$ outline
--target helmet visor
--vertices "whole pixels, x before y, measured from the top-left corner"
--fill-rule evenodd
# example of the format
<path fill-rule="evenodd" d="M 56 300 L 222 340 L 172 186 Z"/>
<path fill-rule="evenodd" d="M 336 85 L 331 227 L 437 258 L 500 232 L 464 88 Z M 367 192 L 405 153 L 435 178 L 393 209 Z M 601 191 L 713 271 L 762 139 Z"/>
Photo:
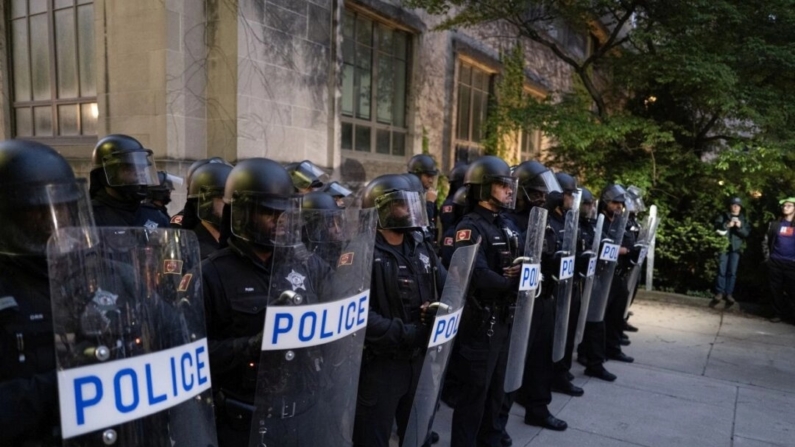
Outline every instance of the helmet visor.
<path fill-rule="evenodd" d="M 204 186 L 200 188 L 197 203 L 197 214 L 200 219 L 219 227 L 221 226 L 221 219 L 224 203 L 223 201 L 224 189 L 215 187 Z"/>
<path fill-rule="evenodd" d="M 645 211 L 646 207 L 643 200 L 643 190 L 638 187 L 633 185 L 627 188 L 628 196 L 627 207 L 630 212 L 641 213 Z M 629 202 L 633 202 L 631 206 Z"/>
<path fill-rule="evenodd" d="M 255 244 L 270 246 L 284 246 L 294 244 L 300 241 L 300 199 L 298 198 L 251 192 L 236 192 L 230 204 L 231 230 L 236 237 Z"/>
<path fill-rule="evenodd" d="M 480 189 L 480 196 L 479 200 L 484 201 L 490 201 L 500 207 L 507 209 L 514 209 L 516 202 L 516 194 L 518 190 L 518 179 L 511 177 L 487 177 Z"/>
<path fill-rule="evenodd" d="M 301 216 L 303 221 L 303 233 L 305 238 L 308 242 L 315 243 L 331 242 L 347 240 L 356 235 L 350 231 L 359 230 L 355 226 L 350 224 L 357 222 L 353 219 L 349 225 L 348 213 L 344 210 L 339 210 L 302 210 Z"/>
<path fill-rule="evenodd" d="M 294 171 L 290 172 L 292 180 L 296 188 L 300 189 L 315 188 L 319 188 L 323 186 L 323 180 L 325 180 L 327 176 L 325 172 L 310 162 L 305 161 L 298 164 Z"/>
<path fill-rule="evenodd" d="M 375 200 L 375 206 L 378 212 L 379 224 L 380 228 L 385 229 L 418 228 L 428 226 L 428 218 L 424 200 L 416 191 L 396 191 L 382 195 Z"/>
<path fill-rule="evenodd" d="M 352 191 L 335 181 L 328 184 L 326 188 L 325 187 L 325 192 L 334 197 L 347 197 L 351 195 Z"/>
<path fill-rule="evenodd" d="M 154 160 L 152 157 L 152 150 L 112 154 L 106 157 L 103 161 L 103 166 L 109 186 L 113 187 L 132 186 L 159 186 L 160 184 Z"/>
<path fill-rule="evenodd" d="M 83 230 L 79 232 L 84 244 L 94 239 L 93 229 L 94 223 L 86 179 L 78 179 L 72 182 L 57 184 L 21 185 L 4 189 L 3 193 L 6 197 L 2 207 L 8 206 L 8 209 L 0 209 L 0 220 L 4 225 L 4 230 L 0 245 L 0 254 L 41 255 L 46 253 L 48 239 L 60 229 L 68 227 L 77 227 Z M 59 244 L 70 244 L 76 241 L 54 241 Z M 69 233 L 73 236 L 78 233 Z"/>

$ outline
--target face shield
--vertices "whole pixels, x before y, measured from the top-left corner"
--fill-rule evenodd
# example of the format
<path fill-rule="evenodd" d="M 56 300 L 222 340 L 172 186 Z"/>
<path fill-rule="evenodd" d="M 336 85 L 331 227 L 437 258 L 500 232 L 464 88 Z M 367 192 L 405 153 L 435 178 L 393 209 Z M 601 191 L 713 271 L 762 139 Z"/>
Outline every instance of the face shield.
<path fill-rule="evenodd" d="M 502 208 L 509 209 L 515 209 L 516 198 L 518 187 L 518 179 L 510 177 L 487 177 L 484 181 L 480 188 L 480 194 L 479 201 L 490 201 L 494 204 Z"/>
<path fill-rule="evenodd" d="M 348 206 L 354 199 L 353 193 L 354 192 L 335 181 L 328 184 L 324 190 L 328 194 L 332 196 L 335 200 L 338 206 L 344 208 Z"/>
<path fill-rule="evenodd" d="M 349 228 L 347 216 L 345 210 L 302 210 L 301 214 L 303 227 L 303 234 L 306 242 L 313 244 L 322 243 L 330 243 L 350 239 L 352 235 L 346 233 L 346 229 Z"/>
<path fill-rule="evenodd" d="M 223 200 L 224 192 L 224 188 L 204 186 L 200 188 L 197 200 L 197 214 L 200 220 L 205 221 L 220 228 L 224 204 Z"/>
<path fill-rule="evenodd" d="M 597 208 L 595 202 L 581 202 L 580 207 L 580 215 L 590 220 L 597 219 Z"/>
<path fill-rule="evenodd" d="M 627 190 L 628 195 L 627 208 L 631 212 L 637 213 L 641 213 L 646 211 L 646 207 L 643 200 L 644 191 L 638 187 L 633 185 L 628 187 Z M 629 202 L 633 202 L 632 207 L 634 210 L 630 209 L 630 205 Z"/>
<path fill-rule="evenodd" d="M 230 206 L 231 230 L 233 235 L 250 243 L 265 246 L 282 246 L 293 245 L 300 241 L 300 199 L 289 197 L 246 191 L 234 193 Z"/>
<path fill-rule="evenodd" d="M 327 178 L 327 174 L 309 161 L 303 161 L 296 166 L 294 170 L 290 170 L 290 175 L 294 185 L 297 189 L 302 190 L 318 188 L 322 187 L 325 179 Z"/>
<path fill-rule="evenodd" d="M 83 231 L 69 233 L 73 236 L 79 233 L 84 245 L 95 237 L 93 231 L 94 223 L 87 185 L 85 179 L 78 179 L 73 182 L 59 184 L 25 185 L 7 187 L 2 191 L 5 197 L 4 204 L 8 209 L 0 209 L 0 220 L 4 228 L 4 235 L 0 241 L 0 253 L 16 255 L 46 255 L 48 239 L 59 230 L 66 227 L 77 227 Z M 60 240 L 54 242 L 67 246 L 75 241 Z"/>
<path fill-rule="evenodd" d="M 529 203 L 537 205 L 544 202 L 544 198 L 540 195 L 544 197 L 551 192 L 564 192 L 552 171 L 544 171 L 522 185 L 522 192 L 524 197 Z"/>
<path fill-rule="evenodd" d="M 103 161 L 103 167 L 109 187 L 139 186 L 159 186 L 160 184 L 154 160 L 152 157 L 152 150 L 110 154 Z"/>
<path fill-rule="evenodd" d="M 379 223 L 379 227 L 383 229 L 399 229 L 418 228 L 428 226 L 428 219 L 424 201 L 416 191 L 396 191 L 379 196 L 375 201 L 375 206 L 378 213 Z"/>

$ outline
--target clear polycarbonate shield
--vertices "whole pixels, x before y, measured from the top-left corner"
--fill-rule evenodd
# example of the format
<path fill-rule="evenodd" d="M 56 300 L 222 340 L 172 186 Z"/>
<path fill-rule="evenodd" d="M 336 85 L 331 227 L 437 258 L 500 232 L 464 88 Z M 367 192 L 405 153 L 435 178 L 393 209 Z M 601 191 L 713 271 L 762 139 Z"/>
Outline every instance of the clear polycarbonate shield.
<path fill-rule="evenodd" d="M 289 172 L 295 186 L 300 189 L 322 187 L 322 185 L 328 177 L 326 173 L 309 161 L 306 160 L 295 165 L 294 169 L 288 169 Z"/>
<path fill-rule="evenodd" d="M 501 207 L 505 209 L 514 209 L 515 207 L 518 189 L 518 179 L 511 177 L 487 177 L 480 189 L 480 200 L 496 202 Z"/>
<path fill-rule="evenodd" d="M 108 155 L 103 161 L 103 166 L 109 186 L 113 187 L 128 186 L 156 186 L 160 185 L 155 162 L 152 156 L 152 150 L 141 151 L 122 153 L 116 153 Z"/>
<path fill-rule="evenodd" d="M 457 334 L 473 265 L 479 248 L 479 244 L 458 248 L 452 256 L 445 283 L 431 331 L 424 361 L 402 445 L 408 447 L 423 445 L 429 436 L 435 410 L 440 394 L 443 379 L 453 346 L 453 342 Z"/>
<path fill-rule="evenodd" d="M 598 258 L 598 253 L 602 235 L 602 231 L 605 218 L 603 214 L 600 214 L 597 219 L 592 244 L 582 253 L 578 255 L 584 257 L 583 264 L 585 267 L 584 271 L 576 273 L 584 278 L 582 288 L 580 311 L 577 322 L 577 327 L 575 333 L 574 347 L 578 345 L 582 342 L 587 317 L 591 299 Z"/>
<path fill-rule="evenodd" d="M 325 192 L 333 197 L 347 197 L 353 194 L 353 191 L 340 184 L 339 182 L 333 181 L 328 183 L 324 189 L 324 193 Z"/>
<path fill-rule="evenodd" d="M 199 191 L 197 203 L 197 212 L 199 219 L 213 224 L 220 228 L 224 203 L 223 201 L 224 189 L 215 187 L 202 186 Z"/>
<path fill-rule="evenodd" d="M 649 214 L 643 222 L 635 247 L 632 260 L 632 268 L 628 276 L 627 285 L 629 296 L 623 318 L 627 317 L 634 293 L 642 271 L 642 267 L 647 255 L 651 243 L 655 236 L 660 221 L 657 213 L 657 209 L 656 205 L 652 205 L 649 210 Z"/>
<path fill-rule="evenodd" d="M 264 245 L 294 245 L 300 238 L 301 219 L 300 214 L 301 197 L 289 197 L 245 191 L 243 192 L 236 192 L 231 202 L 231 233 L 240 238 L 253 244 Z"/>
<path fill-rule="evenodd" d="M 559 254 L 557 252 L 555 258 L 559 258 L 559 266 L 556 278 L 552 278 L 556 281 L 556 309 L 552 356 L 553 362 L 559 361 L 564 357 L 567 336 L 571 298 L 574 282 L 577 238 L 578 234 L 579 212 L 581 193 L 577 190 L 573 195 L 572 207 L 566 213 L 563 238 Z"/>
<path fill-rule="evenodd" d="M 612 221 L 604 221 L 608 226 L 607 231 L 603 233 L 601 244 L 598 254 L 596 270 L 593 287 L 591 294 L 587 317 L 587 322 L 603 322 L 613 276 L 617 263 L 624 233 L 629 215 L 627 211 L 615 213 Z"/>
<path fill-rule="evenodd" d="M 257 367 L 257 381 L 249 446 L 281 446 L 352 445 L 352 434 L 361 357 L 368 314 L 371 267 L 376 231 L 376 213 L 374 209 L 361 210 L 348 209 L 347 214 L 356 218 L 344 219 L 343 238 L 320 241 L 310 248 L 303 245 L 275 246 L 269 261 L 271 274 L 270 287 L 263 331 L 262 350 Z"/>
<path fill-rule="evenodd" d="M 380 227 L 384 229 L 399 229 L 427 227 L 429 225 L 425 201 L 417 191 L 396 191 L 379 196 L 375 201 L 375 207 L 378 212 L 378 218 Z"/>
<path fill-rule="evenodd" d="M 644 193 L 642 189 L 636 186 L 632 185 L 627 188 L 628 195 L 627 200 L 633 202 L 634 213 L 641 213 L 646 211 L 646 207 L 644 203 L 643 198 Z"/>
<path fill-rule="evenodd" d="M 54 329 L 61 428 L 64 446 L 101 445 L 130 446 L 217 446 L 212 400 L 210 366 L 203 301 L 199 246 L 194 233 L 184 230 L 106 227 L 95 229 L 93 237 L 87 240 L 83 229 L 65 227 L 52 236 L 48 245 L 48 260 Z"/>
<path fill-rule="evenodd" d="M 519 287 L 510 338 L 510 342 L 504 387 L 505 392 L 513 392 L 521 386 L 522 382 L 535 298 L 540 290 L 541 272 L 540 267 L 543 244 L 548 211 L 540 207 L 534 207 L 531 211 L 529 216 L 523 256 L 513 261 L 522 265 Z"/>

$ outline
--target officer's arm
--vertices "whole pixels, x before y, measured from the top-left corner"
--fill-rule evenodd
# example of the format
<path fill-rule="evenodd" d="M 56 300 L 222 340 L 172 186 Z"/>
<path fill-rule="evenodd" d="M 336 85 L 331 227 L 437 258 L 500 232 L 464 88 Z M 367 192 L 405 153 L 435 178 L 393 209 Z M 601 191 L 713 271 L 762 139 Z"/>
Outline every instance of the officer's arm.
<path fill-rule="evenodd" d="M 391 272 L 385 272 L 384 266 L 374 261 L 371 280 L 371 295 L 366 333 L 366 343 L 376 349 L 381 348 L 393 349 L 407 346 L 412 347 L 419 346 L 426 335 L 425 328 L 418 324 L 404 323 L 399 317 L 391 318 L 381 314 L 388 309 L 381 310 L 381 306 L 389 306 L 393 301 L 400 305 L 399 298 L 396 292 L 396 277 L 387 277 Z"/>
<path fill-rule="evenodd" d="M 34 375 L 32 378 L 11 380 L 0 383 L 0 445 L 13 445 L 14 440 L 18 442 L 21 435 L 34 430 L 48 429 L 47 425 L 54 424 L 54 413 L 57 407 L 57 382 L 55 370 L 48 373 Z"/>
<path fill-rule="evenodd" d="M 479 248 L 475 259 L 475 263 L 470 283 L 472 287 L 479 289 L 488 289 L 499 294 L 512 291 L 516 291 L 518 284 L 518 277 L 514 278 L 507 278 L 501 274 L 490 269 L 487 260 L 486 247 L 487 243 L 482 243 Z M 475 244 L 480 239 L 481 235 L 474 226 L 463 224 L 459 224 L 456 230 L 455 243 L 455 248 L 465 247 Z"/>

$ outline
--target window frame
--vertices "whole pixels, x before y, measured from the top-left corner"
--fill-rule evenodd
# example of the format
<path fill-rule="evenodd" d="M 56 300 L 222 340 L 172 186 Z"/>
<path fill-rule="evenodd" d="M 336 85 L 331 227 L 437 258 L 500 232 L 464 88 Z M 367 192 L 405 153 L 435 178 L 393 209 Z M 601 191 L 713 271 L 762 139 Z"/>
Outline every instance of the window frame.
<path fill-rule="evenodd" d="M 32 76 L 33 69 L 30 21 L 30 0 L 25 2 L 26 8 L 24 16 L 14 18 L 12 12 L 12 0 L 6 0 L 4 4 L 5 12 L 8 87 L 9 91 L 9 113 L 10 133 L 12 137 L 56 145 L 75 145 L 94 144 L 98 139 L 98 132 L 94 134 L 84 134 L 82 111 L 82 105 L 95 104 L 98 113 L 98 97 L 96 93 L 98 81 L 95 68 L 95 94 L 91 96 L 79 96 L 71 98 L 58 98 L 58 64 L 55 29 L 56 11 L 70 9 L 74 11 L 74 38 L 75 42 L 74 73 L 77 91 L 81 94 L 80 76 L 81 70 L 80 55 L 83 50 L 80 46 L 78 8 L 88 5 L 95 9 L 95 0 L 73 0 L 71 5 L 55 8 L 55 0 L 44 0 L 47 10 L 33 15 L 45 15 L 47 26 L 48 74 L 49 78 L 50 100 L 33 99 L 32 92 L 34 87 L 30 81 L 31 96 L 29 100 L 17 100 L 15 91 L 13 22 L 17 20 L 26 20 L 28 76 Z M 59 106 L 71 105 L 77 108 L 76 125 L 80 135 L 60 135 L 60 123 Z M 52 131 L 51 135 L 36 135 L 35 107 L 50 107 Z M 17 128 L 17 112 L 21 109 L 27 109 L 30 115 L 31 135 L 19 135 Z M 92 39 L 96 37 L 96 28 L 94 28 Z"/>
<path fill-rule="evenodd" d="M 489 102 L 494 94 L 494 81 L 497 70 L 465 55 L 457 54 L 455 64 L 455 79 L 454 83 L 455 97 L 453 116 L 455 124 L 452 129 L 453 153 L 452 161 L 469 163 L 483 154 L 482 134 L 488 115 L 488 108 Z M 473 99 L 475 92 L 474 86 L 468 85 L 470 89 L 468 120 L 468 139 L 459 139 L 459 120 L 461 99 L 459 95 L 462 69 L 465 65 L 472 70 L 477 70 L 481 72 L 487 77 L 488 89 L 485 102 L 482 106 L 483 118 L 480 124 L 481 142 L 472 141 L 473 107 Z M 479 88 L 477 92 L 483 92 Z"/>
<path fill-rule="evenodd" d="M 358 23 L 358 18 L 368 19 L 373 23 L 372 32 L 370 70 L 370 92 L 369 96 L 370 120 L 357 117 L 358 104 L 356 98 L 359 87 L 355 73 L 353 78 L 354 101 L 352 115 L 348 116 L 342 110 L 342 103 L 344 99 L 344 71 L 346 63 L 343 55 L 340 76 L 341 93 L 339 118 L 340 122 L 340 138 L 343 134 L 343 128 L 346 124 L 351 126 L 351 147 L 347 148 L 340 144 L 340 150 L 344 151 L 342 156 L 350 156 L 367 158 L 374 157 L 383 157 L 390 160 L 403 159 L 412 153 L 409 124 L 410 94 L 412 85 L 411 78 L 415 34 L 407 28 L 388 20 L 382 18 L 349 4 L 343 11 L 343 18 L 340 23 L 340 28 L 344 26 L 345 14 L 353 15 L 354 24 Z M 377 35 L 379 25 L 393 32 L 401 32 L 406 35 L 405 58 L 405 85 L 403 95 L 403 127 L 378 121 L 378 67 L 380 59 L 383 55 Z M 369 151 L 356 150 L 356 127 L 366 127 L 370 129 L 370 140 Z M 378 152 L 378 130 L 390 132 L 390 149 L 389 153 Z M 395 154 L 395 134 L 403 134 L 403 154 Z M 344 31 L 341 31 L 343 41 L 340 45 L 344 45 Z M 357 28 L 353 32 L 356 37 Z M 398 96 L 395 92 L 393 99 Z M 354 45 L 359 44 L 355 40 Z"/>

